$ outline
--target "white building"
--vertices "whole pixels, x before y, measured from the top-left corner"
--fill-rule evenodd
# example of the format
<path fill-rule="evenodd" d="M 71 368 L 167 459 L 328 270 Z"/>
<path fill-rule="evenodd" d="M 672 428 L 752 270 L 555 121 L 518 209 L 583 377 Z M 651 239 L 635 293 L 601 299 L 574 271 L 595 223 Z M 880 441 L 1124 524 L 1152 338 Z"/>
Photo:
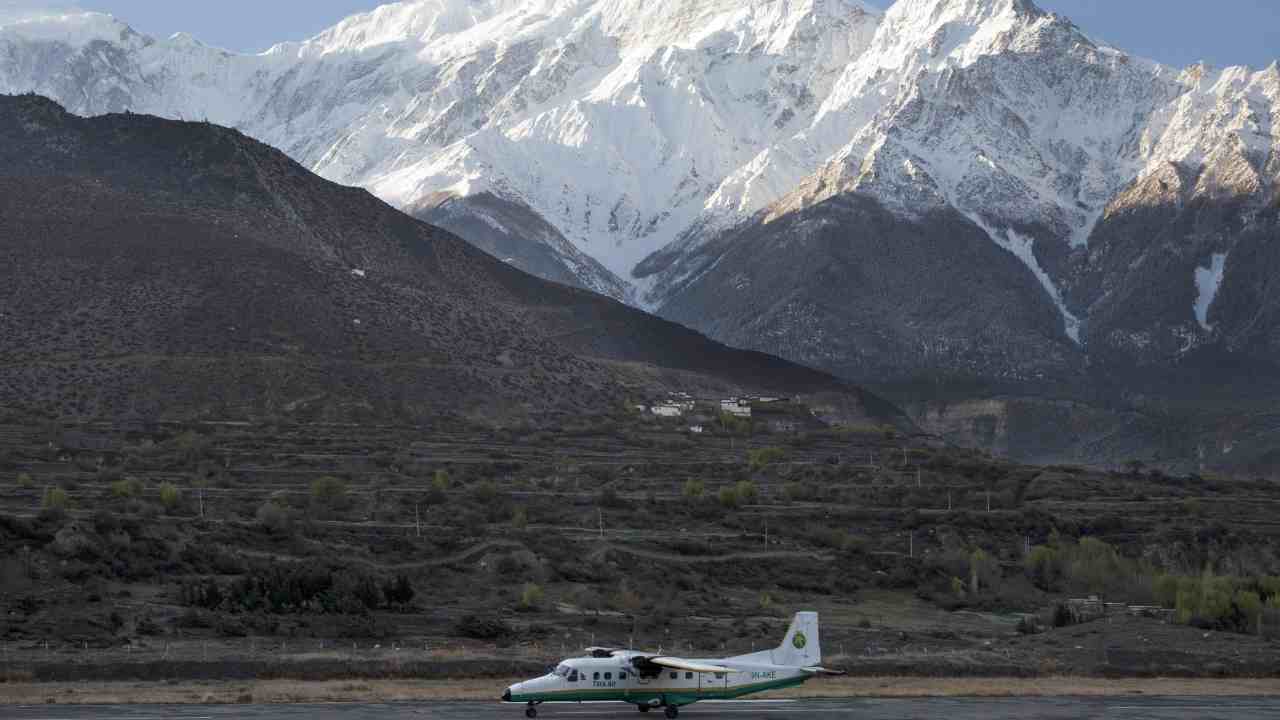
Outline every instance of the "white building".
<path fill-rule="evenodd" d="M 660 417 L 682 417 L 685 411 L 680 407 L 676 405 L 665 404 L 663 405 L 657 405 L 652 408 L 653 415 Z"/>

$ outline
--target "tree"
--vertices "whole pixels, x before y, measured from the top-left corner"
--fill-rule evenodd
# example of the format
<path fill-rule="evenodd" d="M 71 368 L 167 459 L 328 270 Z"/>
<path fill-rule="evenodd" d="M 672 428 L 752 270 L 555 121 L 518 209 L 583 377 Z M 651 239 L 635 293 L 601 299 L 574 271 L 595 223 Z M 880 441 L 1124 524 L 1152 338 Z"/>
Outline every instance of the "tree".
<path fill-rule="evenodd" d="M 755 483 L 748 480 L 744 480 L 737 483 L 735 490 L 739 504 L 747 505 L 754 504 L 758 499 L 759 495 L 757 487 Z"/>
<path fill-rule="evenodd" d="M 983 587 L 994 587 L 999 578 L 999 566 L 983 549 L 977 549 L 970 555 L 970 590 L 973 595 L 977 595 Z"/>
<path fill-rule="evenodd" d="M 512 517 L 512 527 L 517 530 L 523 530 L 527 528 L 528 524 L 528 519 L 527 510 L 522 506 L 515 508 Z"/>
<path fill-rule="evenodd" d="M 35 485 L 33 478 L 29 473 L 19 473 L 17 477 L 17 483 L 20 488 L 25 489 L 32 489 Z"/>

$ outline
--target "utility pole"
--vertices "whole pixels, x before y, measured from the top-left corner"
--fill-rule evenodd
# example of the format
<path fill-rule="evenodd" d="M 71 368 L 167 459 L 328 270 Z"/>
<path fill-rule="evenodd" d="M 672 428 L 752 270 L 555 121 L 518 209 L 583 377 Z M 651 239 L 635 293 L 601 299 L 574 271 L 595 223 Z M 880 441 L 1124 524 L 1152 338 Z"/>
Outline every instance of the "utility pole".
<path fill-rule="evenodd" d="M 922 487 L 922 470 L 920 466 L 917 466 L 917 487 L 920 488 Z"/>
<path fill-rule="evenodd" d="M 986 490 L 986 498 L 987 512 L 990 513 L 991 511 L 991 495 L 990 490 Z"/>
<path fill-rule="evenodd" d="M 202 485 L 199 489 L 199 500 L 200 514 L 201 520 L 205 518 L 204 488 Z"/>
<path fill-rule="evenodd" d="M 767 549 L 768 543 L 768 516 L 766 515 L 764 519 L 764 544 Z"/>
<path fill-rule="evenodd" d="M 952 492 L 949 487 L 947 496 L 948 500 L 947 511 L 951 512 L 953 508 L 952 503 Z"/>
<path fill-rule="evenodd" d="M 420 503 L 415 502 L 415 518 L 416 534 L 419 539 L 421 536 L 420 507 Z"/>
<path fill-rule="evenodd" d="M 909 557 L 914 559 L 914 533 L 909 533 Z"/>
<path fill-rule="evenodd" d="M 603 513 L 601 508 L 598 508 L 599 527 L 599 531 L 600 539 L 603 540 L 605 536 L 604 532 Z"/>

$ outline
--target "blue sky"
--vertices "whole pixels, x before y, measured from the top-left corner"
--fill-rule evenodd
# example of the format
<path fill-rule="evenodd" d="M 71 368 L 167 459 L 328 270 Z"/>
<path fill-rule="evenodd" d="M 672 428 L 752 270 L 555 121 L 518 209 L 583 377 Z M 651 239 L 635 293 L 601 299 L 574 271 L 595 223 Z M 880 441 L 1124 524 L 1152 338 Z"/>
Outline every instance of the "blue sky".
<path fill-rule="evenodd" d="M 1036 0 L 1044 8 L 1069 16 L 1092 36 L 1130 52 L 1176 66 L 1184 66 L 1203 59 L 1215 65 L 1249 64 L 1260 68 L 1280 57 L 1280 0 Z M 112 13 L 145 33 L 162 36 L 185 30 L 207 43 L 239 51 L 260 51 L 279 41 L 306 38 L 347 16 L 382 4 L 375 0 L 79 0 L 78 6 Z M 887 8 L 893 0 L 866 0 L 872 4 Z"/>

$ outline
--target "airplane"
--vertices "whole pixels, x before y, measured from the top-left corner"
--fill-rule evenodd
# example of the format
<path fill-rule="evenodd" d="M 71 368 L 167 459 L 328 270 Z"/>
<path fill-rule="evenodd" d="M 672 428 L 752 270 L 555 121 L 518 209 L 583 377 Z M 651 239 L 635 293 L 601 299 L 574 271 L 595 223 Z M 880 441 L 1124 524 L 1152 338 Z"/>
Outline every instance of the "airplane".
<path fill-rule="evenodd" d="M 536 718 L 539 704 L 550 702 L 612 701 L 634 704 L 642 714 L 660 706 L 668 719 L 677 719 L 680 707 L 703 700 L 738 698 L 749 694 L 797 685 L 817 676 L 843 674 L 821 667 L 818 615 L 814 612 L 800 612 L 795 615 L 784 640 L 777 648 L 728 658 L 708 660 L 678 658 L 658 653 L 597 647 L 587 648 L 589 656 L 564 660 L 546 675 L 513 685 L 501 696 L 504 702 L 526 704 L 525 717 Z"/>

